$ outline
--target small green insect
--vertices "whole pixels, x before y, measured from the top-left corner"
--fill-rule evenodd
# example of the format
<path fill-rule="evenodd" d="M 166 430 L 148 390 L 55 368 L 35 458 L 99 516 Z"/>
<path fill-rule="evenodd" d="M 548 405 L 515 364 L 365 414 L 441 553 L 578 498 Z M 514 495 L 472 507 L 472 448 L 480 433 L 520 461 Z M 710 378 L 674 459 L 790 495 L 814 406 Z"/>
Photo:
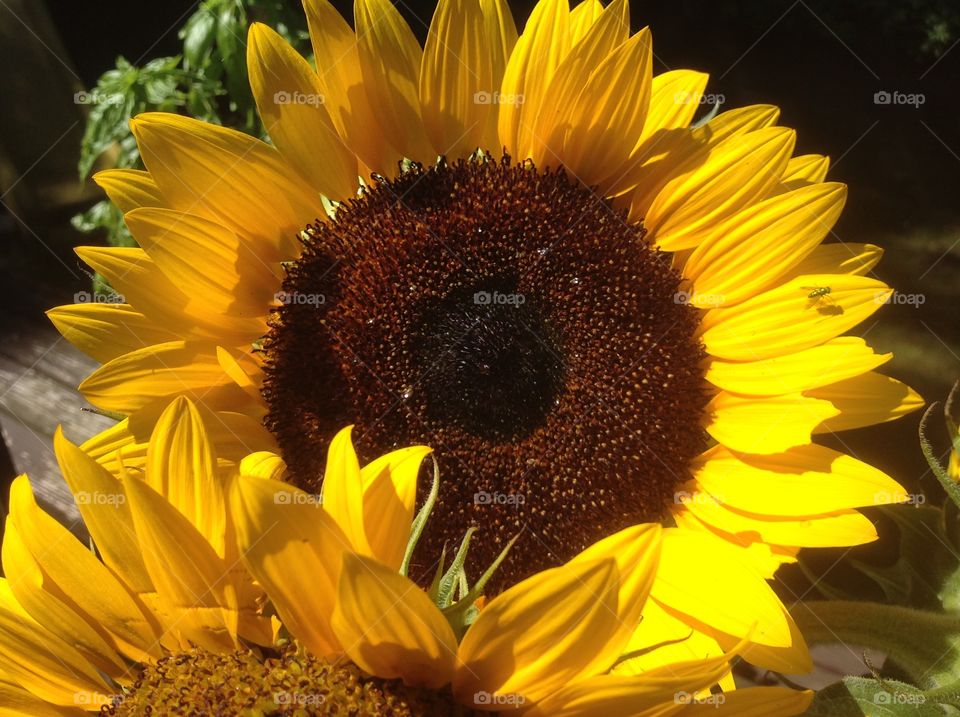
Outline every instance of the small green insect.
<path fill-rule="evenodd" d="M 832 290 L 830 286 L 813 287 L 805 286 L 801 289 L 809 290 L 808 298 L 812 299 L 816 299 L 824 297 L 830 294 L 831 290 Z"/>
<path fill-rule="evenodd" d="M 800 289 L 807 291 L 807 309 L 815 308 L 818 313 L 825 315 L 835 315 L 843 313 L 842 307 L 835 301 L 831 295 L 832 288 L 829 286 L 804 286 Z"/>

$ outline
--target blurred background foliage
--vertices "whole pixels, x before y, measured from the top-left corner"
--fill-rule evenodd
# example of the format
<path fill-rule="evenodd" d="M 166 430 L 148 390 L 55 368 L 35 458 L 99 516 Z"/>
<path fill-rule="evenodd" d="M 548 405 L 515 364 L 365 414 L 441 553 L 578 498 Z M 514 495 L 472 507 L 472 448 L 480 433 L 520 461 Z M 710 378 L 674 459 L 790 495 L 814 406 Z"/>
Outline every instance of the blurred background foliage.
<path fill-rule="evenodd" d="M 99 159 L 99 167 L 143 168 L 136 145 L 128 121 L 139 113 L 154 111 L 177 112 L 260 136 L 263 132 L 249 86 L 246 67 L 246 33 L 251 21 L 263 22 L 273 27 L 301 52 L 307 52 L 309 45 L 304 15 L 294 4 L 280 0 L 203 0 L 196 8 L 176 34 L 182 45 L 177 55 L 150 59 L 139 65 L 133 64 L 122 56 L 116 58 L 114 67 L 102 74 L 84 97 L 91 106 L 81 144 L 78 166 L 81 180 L 87 180 Z M 73 218 L 74 227 L 84 233 L 103 231 L 108 243 L 117 246 L 134 245 L 119 210 L 104 199 Z"/>

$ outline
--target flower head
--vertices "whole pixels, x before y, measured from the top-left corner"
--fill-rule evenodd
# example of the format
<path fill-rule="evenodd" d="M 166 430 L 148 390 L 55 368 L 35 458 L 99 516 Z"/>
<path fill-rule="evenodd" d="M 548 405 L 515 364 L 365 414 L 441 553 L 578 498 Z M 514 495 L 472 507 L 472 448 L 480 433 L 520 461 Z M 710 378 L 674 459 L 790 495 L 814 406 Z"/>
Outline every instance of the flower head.
<path fill-rule="evenodd" d="M 747 660 L 796 673 L 810 664 L 801 637 L 764 580 L 804 547 L 848 546 L 875 539 L 874 526 L 856 508 L 905 500 L 902 488 L 870 464 L 815 443 L 815 436 L 891 420 L 921 405 L 915 391 L 875 371 L 890 358 L 845 333 L 882 306 L 891 289 L 868 275 L 882 253 L 877 247 L 828 241 L 847 194 L 844 185 L 826 181 L 827 157 L 794 154 L 795 132 L 777 125 L 777 108 L 753 105 L 694 122 L 708 77 L 685 69 L 654 75 L 650 30 L 629 35 L 628 4 L 540 0 L 519 36 L 503 1 L 442 0 L 423 49 L 388 0 L 357 0 L 354 32 L 326 0 L 306 1 L 316 70 L 266 26 L 253 25 L 247 46 L 251 85 L 272 145 L 227 129 L 168 114 L 144 114 L 132 123 L 147 171 L 112 170 L 97 179 L 121 209 L 140 248 L 84 248 L 79 252 L 130 303 L 59 307 L 50 316 L 68 338 L 104 364 L 80 386 L 91 403 L 129 417 L 83 447 L 110 469 L 118 472 L 117 447 L 130 467 L 147 461 L 147 435 L 168 398 L 186 392 L 214 416 L 211 432 L 221 460 L 235 463 L 253 449 L 280 452 L 293 485 L 318 491 L 328 443 L 345 424 L 353 424 L 359 452 L 369 460 L 406 444 L 437 446 L 446 478 L 413 564 L 423 568 L 470 524 L 486 529 L 474 553 L 489 564 L 522 527 L 523 534 L 498 573 L 501 588 L 568 561 L 603 538 L 651 521 L 665 524 L 661 561 L 650 595 L 676 634 L 696 634 L 705 653 L 719 655 L 750 634 Z M 644 624 L 635 637 L 642 642 L 662 636 Z"/>

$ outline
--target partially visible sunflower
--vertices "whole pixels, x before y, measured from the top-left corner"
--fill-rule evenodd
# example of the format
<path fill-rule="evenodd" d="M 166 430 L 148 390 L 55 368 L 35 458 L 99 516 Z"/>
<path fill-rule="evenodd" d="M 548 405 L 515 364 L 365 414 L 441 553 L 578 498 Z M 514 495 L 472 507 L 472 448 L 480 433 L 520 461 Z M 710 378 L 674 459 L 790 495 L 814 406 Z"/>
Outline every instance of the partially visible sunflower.
<path fill-rule="evenodd" d="M 874 526 L 856 508 L 905 500 L 903 488 L 871 465 L 813 442 L 815 435 L 890 421 L 921 405 L 915 391 L 874 371 L 891 357 L 844 333 L 879 309 L 892 290 L 867 275 L 882 253 L 875 245 L 824 243 L 845 202 L 845 186 L 824 180 L 830 161 L 819 155 L 793 156 L 795 132 L 776 126 L 778 110 L 765 105 L 734 109 L 694 126 L 707 76 L 682 69 L 654 76 L 650 30 L 629 35 L 628 2 L 539 1 L 520 36 L 503 0 L 442 0 L 422 49 L 389 0 L 356 0 L 356 33 L 326 0 L 305 0 L 317 69 L 263 25 L 252 26 L 247 47 L 251 84 L 272 145 L 227 129 L 168 114 L 141 115 L 132 124 L 147 171 L 113 170 L 96 177 L 122 211 L 141 248 L 83 248 L 78 252 L 130 303 L 62 306 L 49 315 L 68 339 L 104 364 L 80 386 L 92 404 L 129 416 L 83 447 L 114 471 L 118 447 L 129 466 L 140 465 L 161 404 L 183 392 L 206 407 L 221 460 L 236 461 L 251 450 L 280 451 L 292 483 L 315 491 L 322 474 L 325 447 L 342 425 L 355 424 L 358 448 L 368 458 L 411 443 L 441 448 L 447 477 L 417 558 L 423 566 L 470 523 L 486 528 L 477 555 L 489 563 L 519 529 L 525 532 L 499 573 L 502 587 L 568 560 L 603 537 L 644 521 L 665 522 L 663 556 L 651 595 L 664 620 L 640 626 L 640 642 L 692 635 L 699 654 L 721 655 L 759 623 L 744 656 L 759 665 L 795 673 L 810 666 L 804 643 L 764 580 L 804 547 L 848 546 L 875 539 Z"/>
<path fill-rule="evenodd" d="M 708 691 L 728 673 L 730 654 L 685 662 L 667 658 L 640 676 L 610 674 L 642 615 L 660 555 L 661 528 L 657 525 L 636 526 L 596 544 L 564 566 L 540 573 L 491 600 L 479 613 L 475 594 L 435 605 L 443 586 L 428 594 L 399 572 L 410 536 L 418 469 L 429 449 L 417 446 L 387 454 L 361 469 L 346 429 L 331 444 L 322 500 L 274 479 L 283 462 L 261 453 L 241 461 L 238 474 L 219 471 L 200 412 L 182 397 L 164 411 L 150 440 L 145 471 L 122 472 L 119 481 L 58 433 L 56 453 L 95 544 L 93 552 L 37 505 L 25 475 L 14 482 L 2 551 L 4 577 L 0 583 L 0 714 L 67 715 L 109 707 L 110 714 L 322 714 L 405 715 L 474 714 L 474 709 L 531 715 L 632 715 L 695 714 L 702 701 L 721 704 L 721 714 L 798 714 L 809 703 L 810 693 L 760 688 L 713 695 Z M 256 584 L 240 565 L 242 559 L 260 582 Z"/>
<path fill-rule="evenodd" d="M 239 650 L 246 640 L 269 644 L 274 634 L 269 617 L 260 614 L 265 595 L 243 568 L 228 515 L 224 486 L 200 414 L 188 400 L 179 397 L 159 415 L 142 468 L 122 467 L 115 477 L 57 431 L 54 445 L 57 458 L 97 552 L 92 551 L 37 504 L 26 475 L 13 482 L 2 547 L 3 580 L 0 584 L 0 670 L 4 684 L 0 696 L 0 713 L 11 706 L 14 692 L 30 714 L 42 714 L 39 703 L 97 709 L 121 688 L 132 685 L 142 665 L 193 647 L 214 651 Z M 251 460 L 262 472 L 270 469 L 271 463 L 254 456 Z"/>

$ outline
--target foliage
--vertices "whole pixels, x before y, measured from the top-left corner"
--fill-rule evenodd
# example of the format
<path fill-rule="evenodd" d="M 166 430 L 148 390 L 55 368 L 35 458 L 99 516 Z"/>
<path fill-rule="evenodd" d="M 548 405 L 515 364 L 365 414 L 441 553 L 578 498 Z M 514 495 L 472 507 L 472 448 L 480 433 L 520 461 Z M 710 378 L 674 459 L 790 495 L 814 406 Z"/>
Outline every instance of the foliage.
<path fill-rule="evenodd" d="M 120 56 L 115 67 L 102 75 L 92 91 L 77 94 L 77 102 L 90 105 L 78 167 L 81 180 L 88 178 L 94 167 L 142 168 L 140 157 L 128 121 L 139 113 L 151 111 L 181 112 L 213 123 L 225 125 L 258 136 L 264 134 L 249 87 L 246 65 L 246 33 L 250 22 L 261 21 L 273 27 L 298 50 L 305 51 L 308 45 L 303 14 L 295 4 L 278 0 L 203 0 L 178 33 L 184 47 L 180 55 L 153 59 L 137 67 Z M 110 245 L 129 246 L 134 244 L 119 210 L 105 199 L 73 218 L 73 227 L 84 233 L 104 231 Z"/>
<path fill-rule="evenodd" d="M 942 506 L 888 507 L 883 510 L 899 529 L 899 557 L 893 565 L 875 566 L 863 561 L 848 561 L 860 577 L 861 595 L 856 595 L 851 586 L 817 585 L 829 601 L 797 603 L 792 612 L 803 634 L 811 644 L 836 642 L 879 650 L 887 656 L 883 675 L 874 670 L 873 678 L 848 677 L 818 693 L 807 717 L 879 717 L 960 715 L 960 518 L 960 488 L 958 470 L 960 451 L 960 382 L 949 396 L 944 413 L 951 442 L 949 469 L 943 469 L 926 435 L 927 421 L 935 407 L 929 409 L 921 425 L 920 444 L 929 466 L 949 499 Z M 883 596 L 866 602 L 862 593 L 871 587 Z"/>

